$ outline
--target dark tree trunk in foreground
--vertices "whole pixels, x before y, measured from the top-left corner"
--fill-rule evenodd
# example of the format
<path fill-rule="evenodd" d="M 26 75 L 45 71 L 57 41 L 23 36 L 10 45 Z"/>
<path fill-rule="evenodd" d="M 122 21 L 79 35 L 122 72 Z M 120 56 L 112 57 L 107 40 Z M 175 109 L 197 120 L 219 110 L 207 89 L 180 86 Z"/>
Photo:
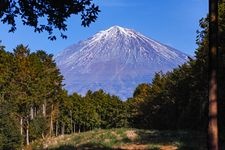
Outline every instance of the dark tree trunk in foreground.
<path fill-rule="evenodd" d="M 218 95 L 218 49 L 218 0 L 209 0 L 209 111 L 208 116 L 209 114 L 208 133 L 208 149 L 211 150 L 218 150 L 218 128 L 217 117 L 218 111 L 217 107 Z"/>

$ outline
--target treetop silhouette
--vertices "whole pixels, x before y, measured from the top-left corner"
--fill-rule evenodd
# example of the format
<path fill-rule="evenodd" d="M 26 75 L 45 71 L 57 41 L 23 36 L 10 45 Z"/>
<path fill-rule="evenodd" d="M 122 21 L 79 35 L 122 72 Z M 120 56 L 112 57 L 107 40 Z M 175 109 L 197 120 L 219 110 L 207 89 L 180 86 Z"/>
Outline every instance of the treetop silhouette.
<path fill-rule="evenodd" d="M 52 40 L 56 40 L 56 35 L 53 33 L 54 29 L 59 30 L 63 39 L 68 38 L 64 33 L 67 29 L 67 21 L 70 16 L 80 14 L 81 18 L 81 25 L 85 27 L 90 25 L 90 23 L 95 22 L 97 18 L 98 13 L 100 12 L 99 7 L 92 2 L 92 0 L 56 0 L 58 1 L 52 0 L 21 0 L 23 1 L 17 0 L 0 0 L 0 18 L 2 23 L 10 26 L 9 32 L 14 32 L 16 29 L 16 18 L 21 18 L 23 25 L 29 26 L 34 28 L 34 32 L 38 32 L 39 33 L 43 32 L 47 32 L 49 35 L 48 39 Z M 47 21 L 45 22 L 39 21 L 43 19 Z"/>

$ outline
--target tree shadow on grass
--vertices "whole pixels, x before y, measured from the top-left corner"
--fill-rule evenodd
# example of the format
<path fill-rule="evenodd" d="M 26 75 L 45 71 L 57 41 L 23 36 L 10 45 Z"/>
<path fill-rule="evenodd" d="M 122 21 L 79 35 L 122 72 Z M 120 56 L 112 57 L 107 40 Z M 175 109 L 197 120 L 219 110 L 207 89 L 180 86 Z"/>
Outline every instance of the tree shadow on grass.
<path fill-rule="evenodd" d="M 112 150 L 112 148 L 107 147 L 103 145 L 95 143 L 87 143 L 79 146 L 65 145 L 60 146 L 60 147 L 48 149 L 51 150 Z"/>
<path fill-rule="evenodd" d="M 159 145 L 175 145 L 180 150 L 207 150 L 206 139 L 206 135 L 197 131 L 151 131 L 139 130 L 135 133 L 137 133 L 139 138 L 138 138 L 136 142 L 143 144 L 148 144 L 148 145 L 152 144 Z"/>

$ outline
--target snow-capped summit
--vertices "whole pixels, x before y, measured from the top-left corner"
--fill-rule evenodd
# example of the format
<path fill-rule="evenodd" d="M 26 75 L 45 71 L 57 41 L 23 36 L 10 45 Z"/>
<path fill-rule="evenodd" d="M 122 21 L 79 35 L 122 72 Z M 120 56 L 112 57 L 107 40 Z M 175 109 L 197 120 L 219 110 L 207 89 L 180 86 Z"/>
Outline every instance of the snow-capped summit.
<path fill-rule="evenodd" d="M 136 31 L 118 26 L 113 26 L 106 30 L 98 32 L 90 38 L 68 47 L 55 57 L 56 62 L 61 71 L 64 76 L 66 85 L 65 88 L 71 93 L 75 91 L 82 94 L 86 93 L 88 89 L 95 91 L 95 90 L 102 89 L 112 94 L 120 96 L 123 99 L 130 97 L 137 85 L 143 82 L 150 82 L 156 72 L 161 71 L 165 72 L 174 68 L 183 63 L 187 60 L 187 55 L 171 47 L 167 46 L 147 37 Z"/>
<path fill-rule="evenodd" d="M 112 34 L 124 34 L 126 36 L 132 36 L 133 31 L 130 29 L 125 28 L 115 25 L 117 26 L 113 26 L 106 30 L 102 32 L 106 34 L 108 33 L 109 35 Z"/>

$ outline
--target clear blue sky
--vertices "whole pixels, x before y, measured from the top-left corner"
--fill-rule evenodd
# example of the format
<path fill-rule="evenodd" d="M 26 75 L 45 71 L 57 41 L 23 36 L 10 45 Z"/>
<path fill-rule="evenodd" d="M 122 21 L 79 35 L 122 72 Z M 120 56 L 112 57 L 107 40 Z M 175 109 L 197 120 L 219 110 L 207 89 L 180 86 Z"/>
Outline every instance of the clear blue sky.
<path fill-rule="evenodd" d="M 64 40 L 59 37 L 56 41 L 51 41 L 47 39 L 48 35 L 45 33 L 37 34 L 39 33 L 34 33 L 32 28 L 23 25 L 19 22 L 15 33 L 8 33 L 9 26 L 0 24 L 0 40 L 2 40 L 2 44 L 5 45 L 7 50 L 10 51 L 19 44 L 28 45 L 31 50 L 33 51 L 41 49 L 53 54 L 56 54 L 68 46 L 91 36 L 101 30 L 104 30 L 114 25 L 118 25 L 124 27 L 131 28 L 147 36 L 163 43 L 171 46 L 188 54 L 193 55 L 196 48 L 195 40 L 196 38 L 196 30 L 199 29 L 199 21 L 201 18 L 206 16 L 208 9 L 208 1 L 204 0 L 94 0 L 100 6 L 101 12 L 96 22 L 91 24 L 90 28 L 85 28 L 81 26 L 80 16 L 73 16 L 68 21 L 68 32 L 67 30 L 68 39 Z"/>

